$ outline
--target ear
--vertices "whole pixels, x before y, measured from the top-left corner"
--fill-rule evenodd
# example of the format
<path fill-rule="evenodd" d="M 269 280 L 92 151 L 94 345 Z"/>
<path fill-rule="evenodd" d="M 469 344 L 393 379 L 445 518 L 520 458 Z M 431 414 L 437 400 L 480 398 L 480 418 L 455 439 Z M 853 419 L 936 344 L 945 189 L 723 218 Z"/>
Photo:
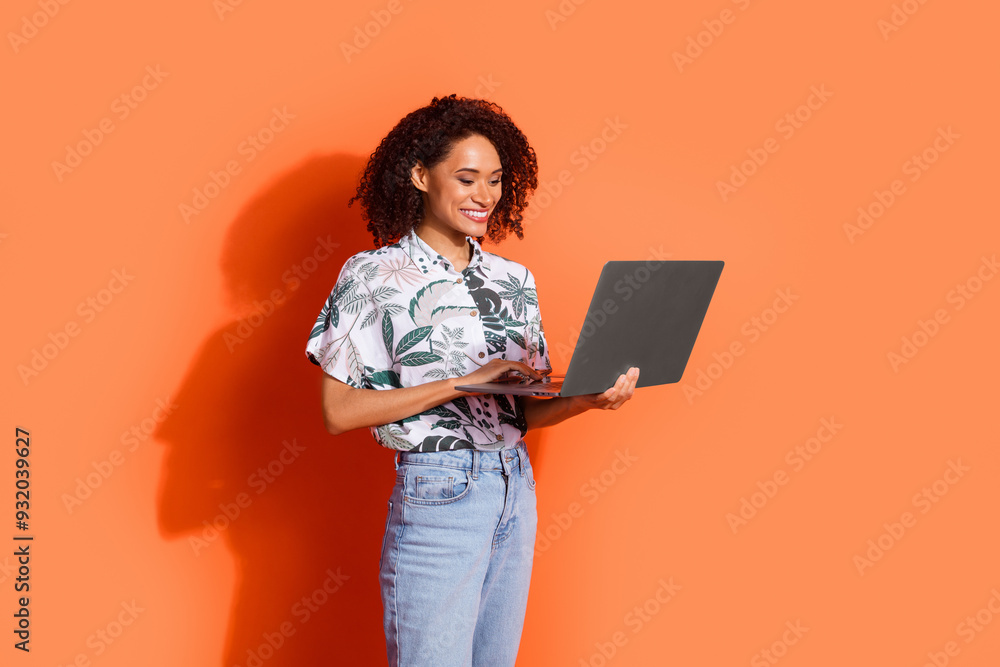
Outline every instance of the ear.
<path fill-rule="evenodd" d="M 424 192 L 428 192 L 429 188 L 427 183 L 429 176 L 429 171 L 419 160 L 411 169 L 410 174 L 411 181 L 417 189 Z"/>

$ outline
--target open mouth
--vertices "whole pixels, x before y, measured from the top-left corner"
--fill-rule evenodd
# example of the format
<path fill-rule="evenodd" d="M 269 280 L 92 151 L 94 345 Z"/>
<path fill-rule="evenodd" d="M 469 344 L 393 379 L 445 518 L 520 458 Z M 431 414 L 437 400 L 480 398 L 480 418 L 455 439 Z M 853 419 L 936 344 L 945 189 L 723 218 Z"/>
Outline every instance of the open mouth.
<path fill-rule="evenodd" d="M 486 221 L 489 213 L 487 209 L 460 209 L 461 213 L 470 219 L 477 222 L 482 222 Z"/>

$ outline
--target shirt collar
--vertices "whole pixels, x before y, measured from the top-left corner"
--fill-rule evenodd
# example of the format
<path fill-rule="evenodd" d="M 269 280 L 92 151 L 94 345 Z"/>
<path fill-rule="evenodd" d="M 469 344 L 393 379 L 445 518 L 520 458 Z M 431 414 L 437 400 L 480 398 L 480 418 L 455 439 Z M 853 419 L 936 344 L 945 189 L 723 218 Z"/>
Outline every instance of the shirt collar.
<path fill-rule="evenodd" d="M 453 269 L 450 261 L 442 256 L 417 235 L 414 229 L 400 239 L 400 244 L 407 252 L 416 265 L 426 273 L 438 266 L 446 270 Z M 464 271 L 471 271 L 481 264 L 484 270 L 490 269 L 486 254 L 474 237 L 466 236 L 466 240 L 472 247 L 472 255 L 468 266 Z"/>

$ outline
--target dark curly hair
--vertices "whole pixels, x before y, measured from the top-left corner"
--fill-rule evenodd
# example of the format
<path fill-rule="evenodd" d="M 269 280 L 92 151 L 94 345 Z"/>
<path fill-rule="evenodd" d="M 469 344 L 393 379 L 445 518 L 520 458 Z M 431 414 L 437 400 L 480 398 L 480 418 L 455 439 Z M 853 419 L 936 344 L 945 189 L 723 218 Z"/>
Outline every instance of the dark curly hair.
<path fill-rule="evenodd" d="M 497 243 L 511 232 L 523 239 L 522 213 L 530 196 L 537 186 L 537 163 L 534 151 L 521 131 L 497 104 L 484 100 L 459 97 L 453 94 L 442 98 L 434 97 L 429 105 L 413 111 L 400 120 L 370 156 L 354 196 L 348 202 L 349 207 L 356 199 L 361 202 L 363 217 L 377 247 L 396 242 L 417 226 L 423 220 L 423 202 L 421 193 L 410 181 L 410 171 L 418 161 L 430 169 L 447 157 L 454 143 L 474 135 L 481 135 L 490 140 L 497 152 L 503 171 L 501 196 L 489 218 L 485 237 Z"/>

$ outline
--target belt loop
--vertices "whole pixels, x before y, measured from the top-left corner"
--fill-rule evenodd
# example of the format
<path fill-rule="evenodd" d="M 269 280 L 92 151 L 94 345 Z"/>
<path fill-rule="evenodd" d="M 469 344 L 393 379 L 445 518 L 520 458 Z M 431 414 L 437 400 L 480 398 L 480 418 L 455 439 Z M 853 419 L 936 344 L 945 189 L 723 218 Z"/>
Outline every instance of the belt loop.
<path fill-rule="evenodd" d="M 473 449 L 472 468 L 472 479 L 478 481 L 479 477 L 480 461 L 481 452 L 477 449 Z"/>
<path fill-rule="evenodd" d="M 397 470 L 398 472 L 400 455 L 400 450 L 397 450 L 394 455 L 394 464 L 395 470 Z"/>

